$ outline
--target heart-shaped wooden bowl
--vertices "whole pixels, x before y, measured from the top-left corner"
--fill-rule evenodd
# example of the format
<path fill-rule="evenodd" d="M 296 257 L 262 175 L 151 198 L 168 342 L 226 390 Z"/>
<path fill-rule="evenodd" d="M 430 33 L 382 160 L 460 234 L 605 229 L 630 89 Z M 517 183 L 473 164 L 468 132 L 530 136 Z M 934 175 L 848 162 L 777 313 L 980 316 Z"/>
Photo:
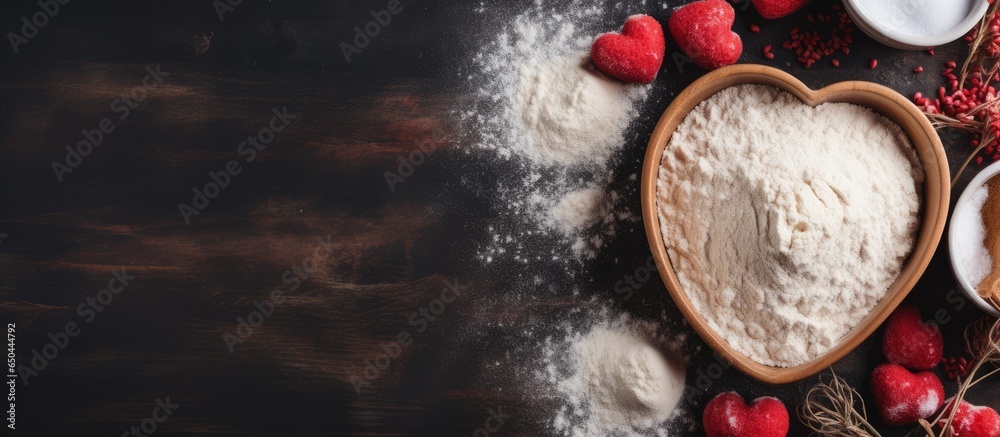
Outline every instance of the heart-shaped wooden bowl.
<path fill-rule="evenodd" d="M 725 67 L 709 73 L 694 82 L 675 98 L 660 119 L 651 137 L 643 166 L 641 186 L 642 210 L 646 233 L 659 272 L 672 298 L 692 327 L 712 348 L 743 373 L 763 382 L 777 384 L 793 382 L 814 375 L 840 359 L 867 338 L 892 312 L 911 290 L 929 263 L 940 241 L 947 217 L 950 192 L 950 173 L 945 153 L 938 135 L 921 111 L 907 99 L 889 88 L 869 82 L 855 81 L 840 82 L 815 91 L 810 89 L 791 75 L 771 67 L 745 64 Z M 908 136 L 915 148 L 925 174 L 920 227 L 915 245 L 899 276 L 884 297 L 863 321 L 826 354 L 801 365 L 785 368 L 769 366 L 754 361 L 734 349 L 709 326 L 701 314 L 697 313 L 680 284 L 669 260 L 660 230 L 656 201 L 657 178 L 663 152 L 676 128 L 696 105 L 724 88 L 747 83 L 771 85 L 794 95 L 812 107 L 827 102 L 845 102 L 868 107 L 897 123 Z"/>

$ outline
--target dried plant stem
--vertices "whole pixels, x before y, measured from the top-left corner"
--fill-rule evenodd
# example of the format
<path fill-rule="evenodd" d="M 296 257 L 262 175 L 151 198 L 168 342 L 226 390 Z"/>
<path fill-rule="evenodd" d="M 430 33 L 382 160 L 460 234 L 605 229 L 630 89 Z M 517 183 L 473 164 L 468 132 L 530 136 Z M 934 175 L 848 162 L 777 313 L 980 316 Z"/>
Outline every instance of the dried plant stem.
<path fill-rule="evenodd" d="M 1000 34 L 990 29 L 993 18 L 1000 10 L 1000 2 L 993 2 L 980 20 L 976 28 L 976 35 L 969 44 L 969 51 L 962 65 L 958 81 L 958 89 L 965 89 L 970 75 L 977 74 L 983 83 L 989 84 L 1000 71 L 1000 63 L 994 53 L 993 40 Z M 979 135 L 980 143 L 964 162 L 955 175 L 952 181 L 953 186 L 974 158 L 989 144 L 997 137 L 991 124 L 990 111 L 985 111 L 998 102 L 997 98 L 993 98 L 960 115 L 961 120 L 937 114 L 926 114 L 936 128 L 950 128 L 964 131 Z M 982 111 L 986 112 L 985 121 L 976 121 L 972 118 Z"/>
<path fill-rule="evenodd" d="M 988 124 L 984 123 L 983 122 L 981 130 L 981 139 L 979 144 L 976 148 L 967 158 L 959 168 L 952 181 L 952 186 L 954 186 L 966 168 L 971 162 L 980 152 L 983 149 L 994 139 L 994 133 L 992 129 L 990 129 Z"/>
<path fill-rule="evenodd" d="M 992 376 L 997 373 L 1000 373 L 1000 367 L 998 367 L 980 377 L 971 383 L 970 386 L 973 386 L 977 384 L 991 376 Z"/>
<path fill-rule="evenodd" d="M 822 377 L 817 385 L 810 389 L 805 400 L 799 409 L 800 418 L 804 424 L 814 431 L 816 435 L 847 437 L 882 437 L 868 421 L 864 402 L 859 393 L 851 387 L 831 370 L 829 382 L 825 382 Z M 855 407 L 855 400 L 860 401 L 861 408 L 859 412 Z"/>
<path fill-rule="evenodd" d="M 933 436 L 934 434 L 933 428 L 931 424 L 924 419 L 919 419 L 918 423 L 924 430 L 927 434 L 929 436 Z"/>
<path fill-rule="evenodd" d="M 981 323 L 985 324 L 985 319 L 971 325 L 967 328 L 965 337 L 968 350 L 973 351 L 975 362 L 969 373 L 960 383 L 956 394 L 951 401 L 930 423 L 941 424 L 947 412 L 947 419 L 943 421 L 939 434 L 934 434 L 932 430 L 928 431 L 923 426 L 929 437 L 940 437 L 951 436 L 951 425 L 958 410 L 957 405 L 961 403 L 969 390 L 984 380 L 1000 372 L 998 365 L 1000 357 L 1000 319 L 992 321 L 986 334 L 985 343 L 981 349 L 976 348 L 974 344 L 977 340 L 975 335 L 970 335 L 970 330 L 975 330 L 980 327 L 976 326 Z M 994 365 L 993 369 L 978 377 L 979 372 L 987 365 Z"/>
<path fill-rule="evenodd" d="M 980 20 L 978 27 L 979 30 L 976 36 L 970 44 L 969 53 L 963 64 L 959 82 L 960 86 L 964 86 L 972 64 L 977 61 L 981 61 L 979 55 L 984 42 L 988 33 L 988 24 L 1000 5 L 994 2 Z"/>

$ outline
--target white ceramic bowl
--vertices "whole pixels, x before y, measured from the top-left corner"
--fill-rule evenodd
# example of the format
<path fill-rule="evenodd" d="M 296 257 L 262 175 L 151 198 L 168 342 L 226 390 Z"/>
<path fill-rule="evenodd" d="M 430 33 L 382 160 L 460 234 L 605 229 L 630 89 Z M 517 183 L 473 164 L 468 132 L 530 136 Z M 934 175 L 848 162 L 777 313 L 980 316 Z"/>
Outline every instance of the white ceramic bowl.
<path fill-rule="evenodd" d="M 896 48 L 908 50 L 922 50 L 946 44 L 962 37 L 977 24 L 980 19 L 985 13 L 989 5 L 988 0 L 976 0 L 968 16 L 955 27 L 947 32 L 932 36 L 922 36 L 903 33 L 887 27 L 885 23 L 874 19 L 859 6 L 859 0 L 843 0 L 844 6 L 858 28 L 880 43 Z"/>
<path fill-rule="evenodd" d="M 985 312 L 995 317 L 1000 317 L 1000 312 L 996 311 L 989 303 L 980 297 L 965 273 L 964 268 L 957 255 L 961 249 L 957 235 L 964 230 L 955 226 L 950 226 L 948 232 L 948 243 L 950 262 L 955 276 L 959 284 L 972 301 Z M 956 218 L 961 214 L 978 213 L 977 211 L 966 208 L 972 197 L 974 192 L 984 185 L 988 180 L 1000 173 L 1000 162 L 996 162 L 982 170 L 969 184 L 965 189 L 954 207 L 950 223 L 953 224 L 957 222 Z"/>

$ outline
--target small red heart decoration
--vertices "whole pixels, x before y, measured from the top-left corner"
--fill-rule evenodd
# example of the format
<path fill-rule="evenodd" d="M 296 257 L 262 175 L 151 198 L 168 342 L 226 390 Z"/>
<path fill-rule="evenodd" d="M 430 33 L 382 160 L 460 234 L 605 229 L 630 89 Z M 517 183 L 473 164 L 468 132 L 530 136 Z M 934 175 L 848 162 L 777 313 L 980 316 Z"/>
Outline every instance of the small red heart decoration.
<path fill-rule="evenodd" d="M 940 380 L 934 373 L 927 371 L 914 374 L 905 368 L 896 364 L 887 363 L 879 366 L 874 370 L 871 381 L 874 401 L 885 423 L 896 426 L 915 422 L 920 419 L 924 419 L 934 414 L 944 404 L 944 387 Z"/>
<path fill-rule="evenodd" d="M 976 406 L 963 400 L 958 407 L 952 425 L 953 432 L 955 437 L 1000 437 L 1000 415 L 994 409 L 983 406 Z M 945 420 L 950 412 L 950 406 L 949 411 L 944 415 Z M 949 406 L 953 401 L 948 400 Z M 944 418 L 941 425 L 944 426 Z"/>
<path fill-rule="evenodd" d="M 739 35 L 731 30 L 735 17 L 735 11 L 729 3 L 723 0 L 700 0 L 680 7 L 670 17 L 668 25 L 671 34 L 685 54 L 691 58 L 697 66 L 707 69 L 714 69 L 735 63 L 742 52 L 743 46 Z"/>
<path fill-rule="evenodd" d="M 609 75 L 626 82 L 648 83 L 654 80 L 662 64 L 665 51 L 665 39 L 661 25 L 653 18 L 647 15 L 633 15 L 627 19 L 620 33 L 606 33 L 599 36 L 592 45 L 591 56 L 596 66 Z"/>
<path fill-rule="evenodd" d="M 930 370 L 939 364 L 943 358 L 944 343 L 941 332 L 936 325 L 924 323 L 918 309 L 911 305 L 900 307 L 893 313 L 888 322 L 883 340 L 882 349 L 887 359 L 891 363 L 898 364 L 912 370 Z"/>
<path fill-rule="evenodd" d="M 789 416 L 787 410 L 780 400 L 770 397 L 760 397 L 753 401 L 749 407 L 745 403 L 743 398 L 735 392 L 724 392 L 714 398 L 706 405 L 703 416 L 703 424 L 707 437 L 786 437 L 789 427 Z"/>
<path fill-rule="evenodd" d="M 766 19 L 773 19 L 783 17 L 801 8 L 807 4 L 810 0 L 751 0 L 752 3 L 762 17 Z"/>

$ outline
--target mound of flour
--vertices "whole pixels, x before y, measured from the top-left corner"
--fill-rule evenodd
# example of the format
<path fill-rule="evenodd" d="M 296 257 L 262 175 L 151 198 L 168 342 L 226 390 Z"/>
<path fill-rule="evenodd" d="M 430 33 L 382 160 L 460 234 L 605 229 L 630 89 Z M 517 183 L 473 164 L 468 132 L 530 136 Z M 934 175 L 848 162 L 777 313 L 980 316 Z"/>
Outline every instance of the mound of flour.
<path fill-rule="evenodd" d="M 626 84 L 603 75 L 588 61 L 589 47 L 598 31 L 603 12 L 601 7 L 580 5 L 561 13 L 552 13 L 540 7 L 516 16 L 512 23 L 501 31 L 494 43 L 484 49 L 473 61 L 479 74 L 473 76 L 481 84 L 476 93 L 479 97 L 496 105 L 490 111 L 475 111 L 475 120 L 481 123 L 479 130 L 485 134 L 476 146 L 493 150 L 508 158 L 526 159 L 532 164 L 546 166 L 598 166 L 623 145 L 623 134 L 634 114 L 633 103 L 646 96 L 649 86 Z"/>
<path fill-rule="evenodd" d="M 679 336 L 670 340 L 659 334 L 657 324 L 634 319 L 627 315 L 622 315 L 615 319 L 607 319 L 582 330 L 574 330 L 561 340 L 548 340 L 544 349 L 544 370 L 538 377 L 563 400 L 562 407 L 551 422 L 552 429 L 561 435 L 580 437 L 615 435 L 635 436 L 652 435 L 671 435 L 677 430 L 690 424 L 690 418 L 680 404 L 685 388 L 685 360 L 676 354 L 684 338 Z"/>
<path fill-rule="evenodd" d="M 796 366 L 826 353 L 868 315 L 896 279 L 916 240 L 923 174 L 909 140 L 897 125 L 866 108 L 845 103 L 830 103 L 810 108 L 788 93 L 763 85 L 742 85 L 725 89 L 697 106 L 677 128 L 665 150 L 658 177 L 658 214 L 666 248 L 685 292 L 710 326 L 735 348 L 759 363 L 776 366 Z"/>
<path fill-rule="evenodd" d="M 515 153 L 537 163 L 549 165 L 600 164 L 622 145 L 622 133 L 628 124 L 631 102 L 624 84 L 607 79 L 588 69 L 586 59 L 568 56 L 543 59 L 530 59 L 518 67 L 517 86 L 511 90 L 510 103 L 505 109 L 510 112 L 507 116 L 514 121 L 509 145 Z"/>
<path fill-rule="evenodd" d="M 541 259 L 567 261 L 571 264 L 593 258 L 620 227 L 619 220 L 639 220 L 618 201 L 625 197 L 609 186 L 616 154 L 626 146 L 626 132 L 651 86 L 628 84 L 603 76 L 587 58 L 595 36 L 618 28 L 630 12 L 579 1 L 541 1 L 513 17 L 491 16 L 496 28 L 472 60 L 466 77 L 474 86 L 474 101 L 457 115 L 471 134 L 469 152 L 485 151 L 487 157 L 510 169 L 488 191 L 500 216 L 496 226 L 489 229 L 492 241 L 480 250 L 480 259 L 486 263 L 501 259 L 527 263 Z"/>

